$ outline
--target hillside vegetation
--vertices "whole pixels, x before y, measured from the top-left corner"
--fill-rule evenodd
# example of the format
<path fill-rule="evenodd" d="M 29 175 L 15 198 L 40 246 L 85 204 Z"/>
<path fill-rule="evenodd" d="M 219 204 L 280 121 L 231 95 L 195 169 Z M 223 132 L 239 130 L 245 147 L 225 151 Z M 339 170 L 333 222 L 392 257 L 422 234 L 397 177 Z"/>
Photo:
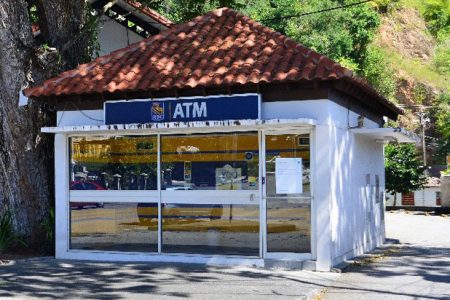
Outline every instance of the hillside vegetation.
<path fill-rule="evenodd" d="M 426 125 L 427 147 L 434 155 L 428 164 L 444 164 L 446 155 L 450 153 L 450 29 L 450 0 L 429 0 L 425 1 L 409 0 L 401 0 L 394 3 L 390 3 L 384 13 L 380 13 L 381 24 L 376 37 L 373 42 L 377 48 L 381 49 L 384 60 L 394 75 L 392 79 L 395 81 L 395 94 L 392 100 L 400 104 L 405 105 L 406 115 L 400 119 L 399 124 L 419 133 L 422 127 L 416 113 L 424 111 L 430 120 Z M 421 108 L 416 105 L 423 105 Z"/>

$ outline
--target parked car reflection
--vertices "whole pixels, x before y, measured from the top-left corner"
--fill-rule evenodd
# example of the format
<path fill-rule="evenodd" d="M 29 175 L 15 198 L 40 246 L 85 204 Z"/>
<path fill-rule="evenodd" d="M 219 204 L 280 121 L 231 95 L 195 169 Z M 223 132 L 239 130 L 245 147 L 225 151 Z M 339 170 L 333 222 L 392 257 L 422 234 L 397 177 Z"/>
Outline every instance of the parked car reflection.
<path fill-rule="evenodd" d="M 72 181 L 70 184 L 70 190 L 105 190 L 107 189 L 102 186 L 95 181 L 77 180 L 76 181 Z M 82 209 L 86 207 L 93 207 L 97 208 L 105 206 L 104 205 L 104 204 L 100 202 L 70 202 L 70 207 L 73 208 Z"/>

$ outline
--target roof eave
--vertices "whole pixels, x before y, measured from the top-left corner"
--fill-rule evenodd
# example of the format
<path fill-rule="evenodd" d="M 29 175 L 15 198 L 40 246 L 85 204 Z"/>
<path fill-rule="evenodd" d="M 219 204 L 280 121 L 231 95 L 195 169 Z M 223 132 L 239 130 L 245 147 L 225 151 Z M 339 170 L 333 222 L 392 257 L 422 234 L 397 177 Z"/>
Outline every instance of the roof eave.
<path fill-rule="evenodd" d="M 343 81 L 351 86 L 355 87 L 359 90 L 366 94 L 377 101 L 386 111 L 386 116 L 393 120 L 397 120 L 398 115 L 402 115 L 405 113 L 404 110 L 397 106 L 392 102 L 386 98 L 373 88 L 365 79 L 356 77 L 346 77 L 342 78 Z"/>

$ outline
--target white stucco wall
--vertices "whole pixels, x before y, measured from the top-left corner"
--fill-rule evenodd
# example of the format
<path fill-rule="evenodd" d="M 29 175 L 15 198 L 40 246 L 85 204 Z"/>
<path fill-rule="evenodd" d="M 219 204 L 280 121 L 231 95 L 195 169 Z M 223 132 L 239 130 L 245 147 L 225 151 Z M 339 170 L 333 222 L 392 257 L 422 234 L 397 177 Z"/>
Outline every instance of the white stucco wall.
<path fill-rule="evenodd" d="M 375 175 L 379 176 L 380 193 L 384 191 L 384 162 L 383 145 L 369 138 L 352 134 L 347 128 L 356 125 L 358 115 L 331 101 L 325 99 L 319 100 L 288 102 L 272 102 L 264 103 L 262 115 L 264 119 L 306 117 L 316 119 L 318 124 L 315 128 L 314 138 L 316 143 L 316 148 L 314 161 L 315 171 L 315 184 L 313 190 L 313 210 L 316 232 L 313 238 L 316 245 L 317 270 L 327 270 L 344 260 L 363 253 L 381 244 L 384 240 L 384 212 L 383 201 L 375 201 Z M 369 120 L 365 120 L 365 128 L 379 128 L 378 124 Z M 370 178 L 369 184 L 366 184 L 368 174 Z"/>
<path fill-rule="evenodd" d="M 369 138 L 354 135 L 343 129 L 336 128 L 331 140 L 335 147 L 332 154 L 331 165 L 331 215 L 332 249 L 333 265 L 370 250 L 384 242 L 384 208 L 381 194 L 384 190 L 384 164 L 383 145 L 376 142 Z M 377 174 L 379 179 L 379 194 L 376 198 L 376 178 Z"/>
<path fill-rule="evenodd" d="M 104 114 L 103 110 L 82 110 L 78 111 L 57 111 L 57 127 L 67 126 L 86 125 L 100 125 L 104 124 Z"/>
<path fill-rule="evenodd" d="M 100 56 L 107 54 L 115 50 L 120 49 L 138 41 L 142 40 L 143 38 L 132 31 L 124 27 L 124 26 L 105 16 L 102 16 L 99 21 L 99 26 L 98 39 L 100 46 Z"/>
<path fill-rule="evenodd" d="M 313 118 L 317 120 L 317 124 L 325 125 L 347 129 L 348 125 L 351 127 L 357 125 L 357 120 L 358 114 L 352 112 L 348 112 L 347 108 L 341 106 L 327 99 L 321 100 L 284 101 L 270 102 L 263 102 L 262 109 L 262 119 L 287 118 L 291 119 L 296 118 Z M 366 118 L 365 123 L 365 128 L 379 128 L 378 124 Z"/>

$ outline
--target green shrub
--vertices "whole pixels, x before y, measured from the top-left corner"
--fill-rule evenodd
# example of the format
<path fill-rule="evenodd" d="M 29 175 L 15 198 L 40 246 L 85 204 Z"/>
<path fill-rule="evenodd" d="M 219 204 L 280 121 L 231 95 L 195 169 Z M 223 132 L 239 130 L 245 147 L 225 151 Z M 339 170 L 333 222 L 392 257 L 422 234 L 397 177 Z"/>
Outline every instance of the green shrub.
<path fill-rule="evenodd" d="M 388 13 L 399 6 L 399 4 L 400 0 L 374 0 L 373 2 L 375 7 L 379 12 L 384 13 Z"/>
<path fill-rule="evenodd" d="M 368 49 L 366 57 L 362 65 L 360 75 L 364 76 L 377 90 L 387 98 L 393 99 L 395 94 L 396 88 L 396 80 L 394 76 L 394 71 L 385 57 L 385 54 L 379 48 L 372 44 Z"/>
<path fill-rule="evenodd" d="M 445 75 L 450 75 L 450 39 L 447 39 L 447 40 L 436 48 L 435 53 L 433 60 L 433 63 L 436 69 L 440 74 Z"/>
<path fill-rule="evenodd" d="M 19 243 L 25 246 L 26 246 L 22 239 L 19 238 L 14 232 L 12 223 L 13 219 L 12 213 L 10 211 L 6 211 L 1 217 L 0 215 L 0 253 L 4 253 L 7 249 L 16 244 Z"/>
<path fill-rule="evenodd" d="M 433 104 L 433 108 L 431 109 L 432 119 L 434 119 L 435 131 L 436 131 L 438 140 L 437 141 L 436 151 L 433 156 L 433 160 L 435 164 L 446 164 L 446 156 L 450 154 L 450 94 L 446 92 L 442 92 L 434 99 Z"/>
<path fill-rule="evenodd" d="M 450 95 L 447 93 L 441 93 L 438 97 L 437 103 L 434 104 L 435 108 L 436 128 L 439 134 L 446 140 L 450 140 Z"/>
<path fill-rule="evenodd" d="M 336 0 L 322 1 L 307 0 L 303 1 L 285 0 L 249 0 L 243 12 L 247 15 L 267 26 L 285 34 L 296 41 L 318 52 L 326 55 L 334 60 L 346 59 L 358 65 L 363 61 L 366 53 L 366 47 L 374 38 L 380 23 L 380 18 L 378 14 L 369 3 L 321 13 L 298 17 L 285 17 L 289 16 L 296 16 L 311 12 L 329 9 L 343 5 L 354 3 L 354 1 L 348 0 L 340 1 Z"/>
<path fill-rule="evenodd" d="M 450 2 L 447 0 L 427 0 L 425 6 L 425 10 L 423 14 L 426 21 L 428 27 L 430 31 L 434 36 L 439 38 L 446 35 L 450 32 Z"/>
<path fill-rule="evenodd" d="M 49 242 L 53 242 L 54 241 L 55 233 L 55 213 L 54 208 L 50 208 L 49 213 L 47 217 L 42 223 L 42 228 L 44 229 L 46 236 L 46 237 Z"/>

